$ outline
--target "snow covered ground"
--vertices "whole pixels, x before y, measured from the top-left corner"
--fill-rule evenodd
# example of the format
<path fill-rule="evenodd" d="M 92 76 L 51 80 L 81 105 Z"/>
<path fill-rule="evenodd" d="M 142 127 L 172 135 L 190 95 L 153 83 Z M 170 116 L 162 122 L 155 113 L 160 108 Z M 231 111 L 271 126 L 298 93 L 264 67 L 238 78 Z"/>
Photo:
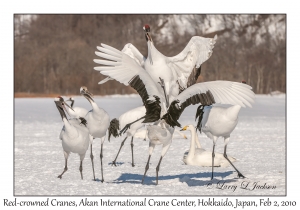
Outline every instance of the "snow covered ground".
<path fill-rule="evenodd" d="M 118 151 L 122 138 L 112 138 L 111 142 L 105 141 L 104 146 L 104 183 L 99 182 L 101 178 L 100 167 L 100 141 L 95 139 L 93 147 L 97 182 L 92 180 L 92 169 L 88 151 L 83 164 L 83 180 L 80 179 L 79 166 L 79 156 L 74 154 L 69 155 L 68 170 L 61 179 L 56 178 L 64 169 L 64 158 L 61 143 L 58 137 L 63 124 L 52 98 L 15 98 L 14 177 L 14 195 L 21 195 L 121 195 L 221 195 L 225 196 L 234 195 L 286 195 L 286 108 L 285 95 L 272 96 L 266 95 L 257 95 L 256 101 L 253 108 L 243 108 L 240 113 L 238 125 L 231 135 L 231 139 L 227 150 L 228 154 L 238 159 L 234 164 L 247 178 L 243 179 L 237 179 L 237 174 L 232 167 L 222 168 L 215 168 L 215 179 L 210 181 L 211 168 L 190 166 L 184 165 L 182 158 L 185 151 L 189 149 L 190 141 L 176 135 L 168 152 L 162 161 L 159 173 L 159 185 L 155 186 L 155 169 L 160 157 L 161 147 L 156 146 L 150 162 L 150 168 L 145 179 L 145 184 L 141 186 L 141 181 L 148 156 L 148 140 L 134 139 L 134 146 L 135 167 L 131 167 L 130 140 L 127 140 L 117 160 L 118 166 L 112 166 L 111 163 Z M 112 119 L 133 108 L 142 105 L 141 99 L 136 95 L 129 96 L 95 97 L 95 101 L 108 112 Z M 180 119 L 180 125 L 195 124 L 194 117 L 196 106 L 191 106 L 185 110 Z M 208 150 L 212 150 L 212 141 L 203 134 L 199 135 L 202 146 Z M 76 96 L 74 105 L 91 109 L 89 104 L 82 96 Z M 219 138 L 216 149 L 219 153 L 223 152 L 223 139 Z M 190 138 L 190 134 L 187 130 L 185 134 Z M 259 185 L 263 189 L 258 189 Z"/>

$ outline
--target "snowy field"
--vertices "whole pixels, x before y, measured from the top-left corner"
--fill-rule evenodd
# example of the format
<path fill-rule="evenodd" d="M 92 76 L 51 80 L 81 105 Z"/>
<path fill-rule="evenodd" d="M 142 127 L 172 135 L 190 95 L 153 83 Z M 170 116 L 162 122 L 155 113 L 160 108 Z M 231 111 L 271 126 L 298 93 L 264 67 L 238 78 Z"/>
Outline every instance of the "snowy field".
<path fill-rule="evenodd" d="M 61 143 L 58 137 L 63 124 L 52 98 L 15 98 L 14 177 L 14 195 L 78 195 L 82 196 L 89 195 L 191 195 L 221 195 L 225 196 L 250 195 L 286 195 L 286 123 L 285 115 L 286 110 L 285 95 L 274 96 L 264 95 L 257 95 L 253 108 L 243 108 L 240 113 L 238 125 L 231 135 L 230 141 L 227 148 L 227 154 L 238 159 L 234 164 L 246 178 L 237 180 L 237 174 L 231 166 L 224 168 L 215 168 L 215 178 L 211 182 L 211 167 L 186 166 L 182 161 L 184 152 L 189 149 L 190 141 L 190 131 L 183 132 L 189 137 L 188 141 L 176 134 L 170 149 L 162 161 L 159 173 L 159 186 L 155 185 L 156 174 L 155 169 L 160 157 L 161 147 L 157 145 L 152 156 L 144 185 L 140 185 L 148 156 L 148 142 L 138 138 L 134 140 L 134 147 L 135 167 L 131 167 L 131 160 L 130 139 L 127 140 L 117 160 L 118 166 L 112 166 L 111 163 L 118 151 L 122 137 L 112 138 L 111 142 L 105 141 L 104 146 L 104 183 L 99 182 L 101 178 L 100 167 L 100 140 L 95 138 L 93 148 L 95 159 L 95 170 L 97 181 L 92 180 L 92 169 L 88 151 L 83 163 L 83 180 L 81 180 L 79 170 L 79 156 L 75 154 L 70 155 L 68 163 L 68 170 L 61 179 L 56 178 L 64 169 L 64 158 Z M 96 103 L 107 111 L 112 119 L 133 108 L 142 105 L 140 97 L 136 95 L 125 96 L 95 97 Z M 189 124 L 195 124 L 194 117 L 197 106 L 191 106 L 184 111 L 179 121 L 182 126 Z M 212 141 L 203 134 L 198 134 L 202 145 L 206 149 L 212 151 Z M 78 95 L 75 99 L 75 105 L 90 109 L 90 105 L 87 100 Z M 223 153 L 223 139 L 219 138 L 216 148 L 217 152 Z M 256 184 L 264 189 L 253 188 Z"/>

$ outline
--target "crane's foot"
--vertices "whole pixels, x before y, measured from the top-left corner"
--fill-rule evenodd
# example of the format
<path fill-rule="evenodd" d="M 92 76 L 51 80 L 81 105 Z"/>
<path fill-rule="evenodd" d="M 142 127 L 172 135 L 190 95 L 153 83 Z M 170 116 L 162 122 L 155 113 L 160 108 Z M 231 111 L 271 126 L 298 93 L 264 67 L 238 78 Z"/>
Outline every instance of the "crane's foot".
<path fill-rule="evenodd" d="M 135 164 L 132 163 L 132 167 L 135 167 Z"/>
<path fill-rule="evenodd" d="M 56 178 L 58 178 L 62 179 L 62 175 L 60 175 Z"/>
<path fill-rule="evenodd" d="M 164 81 L 160 76 L 159 78 L 160 82 L 158 82 L 161 86 L 163 89 L 165 86 L 165 85 Z"/>
<path fill-rule="evenodd" d="M 242 178 L 243 179 L 247 177 L 244 176 L 240 173 L 238 173 L 238 178 Z"/>
<path fill-rule="evenodd" d="M 130 129 L 131 124 L 127 124 L 120 132 L 119 135 L 121 135 L 127 131 L 129 129 Z"/>
<path fill-rule="evenodd" d="M 116 166 L 116 162 L 114 161 L 112 161 L 112 165 Z"/>

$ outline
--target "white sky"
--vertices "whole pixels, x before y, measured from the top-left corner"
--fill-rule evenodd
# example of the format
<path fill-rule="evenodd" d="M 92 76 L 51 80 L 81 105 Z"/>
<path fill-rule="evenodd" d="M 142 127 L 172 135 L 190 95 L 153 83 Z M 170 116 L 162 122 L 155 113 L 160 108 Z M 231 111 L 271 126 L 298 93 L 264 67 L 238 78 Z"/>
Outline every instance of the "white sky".
<path fill-rule="evenodd" d="M 147 1 L 99 1 L 66 1 L 58 0 L 44 1 L 21 0 L 17 1 L 2 1 L 1 6 L 1 16 L 0 20 L 1 30 L 0 36 L 1 48 L 1 84 L 2 90 L 1 111 L 2 109 L 1 131 L 3 134 L 1 137 L 1 174 L 0 183 L 1 189 L 0 202 L 2 207 L 4 198 L 13 200 L 13 134 L 13 67 L 13 14 L 18 13 L 118 13 L 207 13 L 274 13 L 287 13 L 287 91 L 288 106 L 287 111 L 287 150 L 288 166 L 287 181 L 288 185 L 287 190 L 287 197 L 277 197 L 272 199 L 283 200 L 296 200 L 298 206 L 300 205 L 298 193 L 300 188 L 299 179 L 299 141 L 298 128 L 297 124 L 300 116 L 298 103 L 299 89 L 297 78 L 299 75 L 299 65 L 297 61 L 299 60 L 299 21 L 300 17 L 296 1 L 260 0 L 242 1 L 238 0 L 230 1 L 219 0 L 207 1 L 194 0 L 176 1 L 149 0 Z M 38 200 L 43 198 L 39 197 L 35 198 L 21 197 L 20 200 Z M 243 200 L 250 200 L 255 198 L 242 197 Z"/>

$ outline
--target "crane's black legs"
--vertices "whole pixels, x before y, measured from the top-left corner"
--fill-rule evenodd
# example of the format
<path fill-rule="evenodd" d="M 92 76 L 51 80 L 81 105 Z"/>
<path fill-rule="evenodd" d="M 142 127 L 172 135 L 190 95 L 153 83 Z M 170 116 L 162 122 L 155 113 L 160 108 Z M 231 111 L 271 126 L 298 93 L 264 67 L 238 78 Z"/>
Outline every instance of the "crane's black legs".
<path fill-rule="evenodd" d="M 214 163 L 215 151 L 214 153 L 215 147 L 215 142 L 213 145 L 212 158 L 212 170 L 211 181 L 213 178 L 214 167 Z"/>
<path fill-rule="evenodd" d="M 126 135 L 126 138 L 122 141 L 118 152 L 116 156 L 114 161 L 112 161 L 112 165 L 116 166 L 116 161 L 122 147 L 123 147 L 125 140 L 126 142 L 127 137 Z"/>
<path fill-rule="evenodd" d="M 134 144 L 133 143 L 133 135 L 131 141 L 131 145 L 132 159 L 132 167 L 134 167 L 135 166 L 134 161 L 133 148 Z"/>
<path fill-rule="evenodd" d="M 148 171 L 149 167 L 149 163 L 151 156 L 152 155 L 149 155 L 147 163 L 145 169 L 144 175 L 142 181 L 142 185 L 144 183 L 144 179 L 147 171 Z"/>
<path fill-rule="evenodd" d="M 158 185 L 158 173 L 160 166 L 163 156 L 161 156 L 158 164 L 156 168 L 156 185 Z"/>
<path fill-rule="evenodd" d="M 91 151 L 90 156 L 92 164 L 93 173 L 94 181 L 96 180 L 95 177 L 94 164 L 93 160 L 94 158 L 92 151 L 92 143 L 91 146 Z"/>
<path fill-rule="evenodd" d="M 159 77 L 160 81 L 161 82 L 158 82 L 161 86 L 164 92 L 165 97 L 166 101 L 166 106 L 168 109 L 169 105 L 169 101 L 167 96 L 166 93 L 164 80 Z"/>
<path fill-rule="evenodd" d="M 223 153 L 224 158 L 228 159 L 227 160 L 232 166 L 236 171 L 238 173 L 238 177 L 240 178 L 244 178 L 246 177 L 242 175 L 238 170 L 232 163 L 229 159 L 226 153 L 227 145 L 225 145 L 224 150 L 224 155 Z"/>
<path fill-rule="evenodd" d="M 65 158 L 65 167 L 62 173 L 62 174 L 61 174 L 56 178 L 60 178 L 61 179 L 63 174 L 67 171 L 68 170 L 67 165 L 67 158 Z"/>
<path fill-rule="evenodd" d="M 124 133 L 129 129 L 131 125 L 140 120 L 145 118 L 146 116 L 146 115 L 142 117 L 124 126 L 124 128 L 120 131 L 119 135 L 123 135 L 121 134 Z"/>
<path fill-rule="evenodd" d="M 101 143 L 100 159 L 101 165 L 101 172 L 102 178 L 101 182 L 103 183 L 104 182 L 103 173 L 103 165 L 102 161 L 103 155 L 103 143 Z"/>
<path fill-rule="evenodd" d="M 81 159 L 80 164 L 79 170 L 81 175 L 81 179 L 83 180 L 82 167 L 82 161 Z"/>

